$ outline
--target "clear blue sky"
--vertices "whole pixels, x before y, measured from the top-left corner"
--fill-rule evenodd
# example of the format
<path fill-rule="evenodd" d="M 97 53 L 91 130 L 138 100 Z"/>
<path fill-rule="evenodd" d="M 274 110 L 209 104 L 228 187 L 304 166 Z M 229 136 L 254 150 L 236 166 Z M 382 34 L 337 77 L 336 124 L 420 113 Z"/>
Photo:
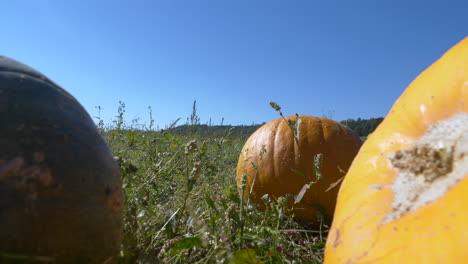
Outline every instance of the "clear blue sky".
<path fill-rule="evenodd" d="M 267 122 L 279 116 L 268 104 L 272 99 L 282 106 L 285 115 L 302 114 L 321 116 L 326 115 L 336 120 L 385 116 L 393 103 L 412 80 L 450 47 L 468 35 L 468 0 L 419 1 L 405 0 L 386 1 L 240 0 L 130 0 L 126 1 L 110 0 L 14 0 L 2 2 L 0 20 L 0 54 L 16 59 L 37 69 L 73 94 L 93 116 L 98 115 L 95 106 L 103 107 L 102 116 L 108 124 L 116 115 L 119 100 L 126 103 L 126 120 L 141 118 L 140 123 L 148 122 L 148 106 L 152 106 L 155 122 L 162 128 L 180 116 L 183 124 L 191 113 L 193 100 L 197 100 L 198 112 L 203 124 L 211 118 L 213 124 L 219 124 L 224 117 L 224 124 L 247 124 Z"/>

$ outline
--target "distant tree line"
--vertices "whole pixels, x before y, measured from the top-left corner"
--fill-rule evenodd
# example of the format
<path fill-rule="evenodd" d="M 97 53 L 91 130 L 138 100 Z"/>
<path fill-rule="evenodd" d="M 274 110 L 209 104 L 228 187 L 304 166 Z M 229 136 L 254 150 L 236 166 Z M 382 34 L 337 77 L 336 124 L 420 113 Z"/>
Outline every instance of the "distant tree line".
<path fill-rule="evenodd" d="M 380 117 L 378 118 L 363 119 L 359 118 L 357 120 L 351 119 L 347 119 L 340 122 L 345 125 L 349 128 L 353 130 L 358 136 L 362 137 L 366 137 L 376 129 L 378 125 L 382 122 L 383 118 L 384 117 Z"/>
<path fill-rule="evenodd" d="M 258 129 L 262 125 L 249 125 L 241 126 L 221 125 L 217 125 L 211 126 L 203 124 L 196 125 L 181 125 L 167 130 L 171 133 L 181 135 L 191 135 L 195 134 L 202 137 L 223 138 L 229 137 L 238 138 L 242 138 L 246 139 Z"/>
<path fill-rule="evenodd" d="M 182 135 L 191 135 L 196 134 L 203 137 L 210 137 L 219 138 L 224 137 L 247 138 L 259 128 L 263 124 L 246 125 L 242 126 L 216 125 L 212 126 L 205 124 L 195 124 L 194 125 L 188 124 L 177 126 L 168 130 L 171 133 Z M 344 120 L 340 122 L 355 132 L 359 137 L 366 137 L 375 130 L 378 125 L 382 122 L 383 118 L 379 117 L 380 118 L 360 119 L 362 118 Z"/>

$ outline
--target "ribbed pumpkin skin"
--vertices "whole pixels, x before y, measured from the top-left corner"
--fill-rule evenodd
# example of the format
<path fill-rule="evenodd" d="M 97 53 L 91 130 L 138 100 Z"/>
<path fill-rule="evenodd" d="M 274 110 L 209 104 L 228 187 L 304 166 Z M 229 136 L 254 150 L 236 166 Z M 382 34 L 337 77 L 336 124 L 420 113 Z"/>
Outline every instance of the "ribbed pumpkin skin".
<path fill-rule="evenodd" d="M 338 182 L 344 175 L 343 171 L 347 170 L 362 144 L 361 139 L 349 129 L 339 123 L 329 119 L 310 116 L 300 116 L 301 120 L 298 144 L 296 143 L 294 134 L 284 119 L 280 118 L 264 125 L 251 135 L 245 144 L 240 155 L 237 167 L 237 182 L 239 186 L 243 174 L 247 174 L 247 186 L 244 195 L 246 199 L 256 176 L 250 200 L 255 203 L 263 204 L 261 197 L 265 194 L 276 198 L 290 194 L 297 195 L 305 185 L 316 179 L 314 172 L 314 156 L 323 153 L 322 178 L 307 191 L 303 198 L 304 203 L 319 204 L 324 210 L 330 219 L 333 215 L 339 185 L 325 192 L 332 184 Z M 294 213 L 298 219 L 313 224 L 316 220 L 316 207 L 303 204 L 295 204 Z M 296 174 L 294 170 L 303 173 L 306 177 Z M 289 120 L 296 120 L 295 116 L 285 118 Z M 253 162 L 258 168 L 258 173 L 252 166 Z"/>
<path fill-rule="evenodd" d="M 119 170 L 106 144 L 100 135 L 91 119 L 82 106 L 69 94 L 38 72 L 27 66 L 5 57 L 0 57 L 0 248 L 0 262 L 5 263 L 15 262 L 8 255 L 24 256 L 40 256 L 55 263 L 115 263 L 122 239 L 122 216 L 123 200 Z"/>
<path fill-rule="evenodd" d="M 451 187 L 439 198 L 428 203 L 389 222 L 384 220 L 392 210 L 392 203 L 395 198 L 395 191 L 391 187 L 399 172 L 389 160 L 389 154 L 401 150 L 408 149 L 424 135 L 430 126 L 459 114 L 468 112 L 468 38 L 465 39 L 451 49 L 413 81 L 396 102 L 385 119 L 364 144 L 348 172 L 340 189 L 335 216 L 327 242 L 324 263 L 467 263 L 468 259 L 468 175 Z M 448 136 L 452 131 L 447 131 Z"/>

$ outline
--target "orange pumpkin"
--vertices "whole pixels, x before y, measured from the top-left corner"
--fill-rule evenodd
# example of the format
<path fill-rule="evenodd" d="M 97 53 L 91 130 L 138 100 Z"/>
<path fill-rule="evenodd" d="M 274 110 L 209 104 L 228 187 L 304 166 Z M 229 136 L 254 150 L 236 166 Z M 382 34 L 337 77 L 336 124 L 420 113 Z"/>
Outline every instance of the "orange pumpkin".
<path fill-rule="evenodd" d="M 465 263 L 468 259 L 468 209 L 468 38 L 466 38 L 445 54 L 411 83 L 394 105 L 388 115 L 377 129 L 367 140 L 349 170 L 340 189 L 335 216 L 327 241 L 325 257 L 325 263 Z"/>
<path fill-rule="evenodd" d="M 253 202 L 259 204 L 263 203 L 261 199 L 263 195 L 267 194 L 271 197 L 276 198 L 289 194 L 298 195 L 304 186 L 316 180 L 316 176 L 314 168 L 314 158 L 322 156 L 322 165 L 320 169 L 321 178 L 306 191 L 300 202 L 294 205 L 293 211 L 299 220 L 312 223 L 316 220 L 316 211 L 319 207 L 325 215 L 331 218 L 334 210 L 340 181 L 357 153 L 362 143 L 359 137 L 353 133 L 350 129 L 339 123 L 329 119 L 310 116 L 292 116 L 284 119 L 280 118 L 264 125 L 251 135 L 245 144 L 241 152 L 237 167 L 237 182 L 239 186 L 242 182 L 242 175 L 246 175 L 246 186 L 243 196 Z"/>

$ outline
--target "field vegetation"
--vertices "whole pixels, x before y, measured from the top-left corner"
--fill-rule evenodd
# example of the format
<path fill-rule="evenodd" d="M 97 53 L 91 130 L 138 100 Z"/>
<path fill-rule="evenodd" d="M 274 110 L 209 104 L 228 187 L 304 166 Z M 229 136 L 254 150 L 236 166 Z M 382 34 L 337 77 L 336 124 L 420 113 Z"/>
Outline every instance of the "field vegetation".
<path fill-rule="evenodd" d="M 121 169 L 125 199 L 124 226 L 124 238 L 119 263 L 322 263 L 325 241 L 329 226 L 322 221 L 320 225 L 312 227 L 297 223 L 287 211 L 286 197 L 277 198 L 264 196 L 264 210 L 258 210 L 257 206 L 239 196 L 237 189 L 245 186 L 236 186 L 235 169 L 241 149 L 248 136 L 257 129 L 259 125 L 234 127 L 223 125 L 200 124 L 195 102 L 192 115 L 184 125 L 178 126 L 174 123 L 163 130 L 155 130 L 150 107 L 150 124 L 145 127 L 124 123 L 125 104 L 121 102 L 115 120 L 109 125 L 98 119 L 98 126 Z"/>

